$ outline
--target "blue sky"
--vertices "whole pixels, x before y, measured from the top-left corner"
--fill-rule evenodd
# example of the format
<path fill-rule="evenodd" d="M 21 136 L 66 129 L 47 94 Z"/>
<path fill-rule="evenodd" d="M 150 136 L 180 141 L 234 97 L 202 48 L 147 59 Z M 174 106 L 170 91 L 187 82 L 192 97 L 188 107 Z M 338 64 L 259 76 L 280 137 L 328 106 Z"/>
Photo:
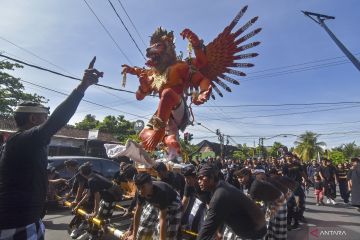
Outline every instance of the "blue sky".
<path fill-rule="evenodd" d="M 360 101 L 358 94 L 360 86 L 360 73 L 347 59 L 322 28 L 299 12 L 305 10 L 335 16 L 336 20 L 330 20 L 326 22 L 329 27 L 353 54 L 359 54 L 360 30 L 358 26 L 360 19 L 360 1 L 356 0 L 273 0 L 269 1 L 259 0 L 237 1 L 233 0 L 209 1 L 121 0 L 146 44 L 156 27 L 162 26 L 175 32 L 177 51 L 186 51 L 187 42 L 181 39 L 179 33 L 185 28 L 190 28 L 207 43 L 213 40 L 233 18 L 243 6 L 249 5 L 248 11 L 240 21 L 238 27 L 255 16 L 259 16 L 258 22 L 251 30 L 261 26 L 264 30 L 253 39 L 263 42 L 256 50 L 260 55 L 250 61 L 256 64 L 253 69 L 243 69 L 249 75 L 240 79 L 241 85 L 232 87 L 233 92 L 224 94 L 224 98 L 218 98 L 194 109 L 196 121 L 212 130 L 219 129 L 224 133 L 233 137 L 230 142 L 253 144 L 260 137 L 270 137 L 282 134 L 300 134 L 308 130 L 326 134 L 319 137 L 330 147 L 354 141 L 359 144 L 360 128 L 359 104 L 267 107 L 225 107 L 239 105 Z M 96 67 L 105 73 L 102 84 L 118 87 L 121 85 L 121 65 L 125 63 L 140 66 L 144 66 L 144 60 L 129 37 L 107 1 L 87 0 L 104 24 L 108 28 L 131 63 L 128 62 L 101 27 L 84 2 L 80 0 L 47 1 L 41 0 L 1 0 L 0 36 L 28 50 L 60 67 L 56 67 L 0 39 L 0 51 L 26 61 L 79 77 L 93 56 L 97 56 Z M 107 115 L 124 115 L 129 120 L 140 119 L 124 112 L 142 116 L 144 120 L 155 111 L 158 99 L 150 97 L 142 101 L 135 101 L 135 95 L 92 87 L 86 94 L 85 99 L 117 109 L 117 111 L 108 109 L 82 102 L 70 123 L 80 121 L 85 115 L 90 113 L 101 119 Z M 68 93 L 78 84 L 72 80 L 27 67 L 12 73 L 22 79 L 60 91 Z M 49 105 L 53 109 L 63 100 L 64 96 L 24 83 L 27 91 L 37 93 L 49 99 Z M 194 133 L 195 143 L 205 138 L 212 141 L 218 140 L 214 134 L 201 126 L 192 126 L 187 131 Z M 112 1 L 144 54 L 146 48 L 128 21 L 117 0 Z M 296 138 L 290 135 L 286 137 L 275 137 L 265 141 L 265 145 L 271 145 L 275 140 L 291 146 Z M 128 75 L 126 90 L 137 90 L 137 79 Z"/>

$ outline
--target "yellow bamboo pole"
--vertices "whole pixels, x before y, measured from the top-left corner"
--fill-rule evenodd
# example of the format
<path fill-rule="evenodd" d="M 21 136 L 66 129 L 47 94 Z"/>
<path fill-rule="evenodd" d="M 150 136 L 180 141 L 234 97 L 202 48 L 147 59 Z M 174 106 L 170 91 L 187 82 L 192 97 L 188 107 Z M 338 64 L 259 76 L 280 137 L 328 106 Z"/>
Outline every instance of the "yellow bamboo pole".
<path fill-rule="evenodd" d="M 198 235 L 199 234 L 190 230 L 183 230 L 183 233 L 189 234 L 189 235 L 197 237 Z"/>
<path fill-rule="evenodd" d="M 102 220 L 94 217 L 89 219 L 90 222 L 94 223 L 97 227 L 106 229 L 108 233 L 120 239 L 123 237 L 124 233 L 124 231 L 122 231 L 110 226 Z M 78 208 L 80 209 L 77 209 L 76 214 L 78 214 L 82 216 L 86 216 L 88 213 L 82 209 Z M 69 201 L 65 201 L 64 204 L 65 206 L 70 207 L 71 207 L 71 203 Z"/>
<path fill-rule="evenodd" d="M 89 219 L 89 221 L 93 223 L 98 227 L 104 227 L 107 231 L 110 234 L 120 239 L 123 237 L 124 233 L 124 231 L 119 230 L 113 227 L 109 226 L 103 221 L 100 219 L 94 217 Z M 199 235 L 198 234 L 190 230 L 183 230 L 183 234 L 184 233 L 195 237 Z M 78 208 L 80 209 L 77 209 L 76 214 L 78 214 L 82 216 L 86 216 L 87 214 L 87 212 L 82 209 Z M 70 207 L 71 207 L 71 203 L 69 201 L 65 201 L 64 204 L 65 206 Z M 125 208 L 119 204 L 116 204 L 116 208 L 123 209 L 127 209 Z"/>

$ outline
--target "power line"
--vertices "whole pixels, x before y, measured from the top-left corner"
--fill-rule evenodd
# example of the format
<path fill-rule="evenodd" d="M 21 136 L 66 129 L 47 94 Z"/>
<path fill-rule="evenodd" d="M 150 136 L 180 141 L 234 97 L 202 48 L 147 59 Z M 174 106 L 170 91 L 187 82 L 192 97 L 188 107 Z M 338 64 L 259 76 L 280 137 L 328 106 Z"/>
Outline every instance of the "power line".
<path fill-rule="evenodd" d="M 287 113 L 280 114 L 264 115 L 255 116 L 241 117 L 227 118 L 227 120 L 236 120 L 247 119 L 256 118 L 275 117 L 283 116 L 294 115 L 304 114 L 313 113 L 324 112 L 329 111 L 346 109 L 360 107 L 360 106 L 350 106 L 350 107 L 332 108 L 325 109 L 321 110 L 305 111 L 301 112 Z M 223 120 L 225 119 L 217 118 L 206 118 L 209 120 Z"/>
<path fill-rule="evenodd" d="M 193 139 L 207 139 L 212 138 L 216 138 L 219 136 L 204 136 L 202 137 L 193 137 Z"/>
<path fill-rule="evenodd" d="M 237 121 L 237 123 L 247 125 L 256 125 L 271 126 L 286 127 L 303 126 L 314 126 L 321 125 L 319 126 L 328 125 L 334 125 L 345 124 L 349 124 L 360 123 L 360 121 L 344 122 L 334 122 L 316 123 L 307 123 L 289 124 L 274 124 L 258 123 L 240 122 Z"/>
<path fill-rule="evenodd" d="M 352 134 L 356 134 L 360 133 L 359 131 L 348 131 L 346 132 L 337 132 L 325 133 L 321 133 L 317 135 L 322 136 L 338 135 L 345 135 Z"/>
<path fill-rule="evenodd" d="M 350 61 L 346 60 L 331 62 L 314 65 L 307 66 L 299 68 L 290 69 L 286 70 L 285 69 L 294 67 L 299 66 L 307 65 L 313 63 L 323 62 L 331 60 L 339 59 L 340 58 L 345 58 L 343 57 L 334 57 L 336 58 L 331 58 L 313 61 L 297 64 L 281 67 L 277 67 L 258 71 L 249 73 L 251 75 L 246 78 L 247 79 L 242 80 L 242 82 L 246 82 L 260 79 L 268 77 L 269 78 L 284 75 L 300 72 L 319 69 L 322 68 L 336 66 L 344 64 L 350 63 Z M 269 73 L 262 74 L 258 75 L 251 76 L 252 73 L 261 73 L 263 72 L 269 72 Z M 277 70 L 277 69 L 281 70 L 285 70 L 283 71 L 272 72 L 270 71 Z M 354 55 L 359 55 L 360 53 L 358 53 Z"/>
<path fill-rule="evenodd" d="M 209 130 L 203 130 L 194 128 L 190 128 L 193 126 L 190 126 L 186 128 L 186 131 L 193 132 L 205 133 L 209 133 Z"/>
<path fill-rule="evenodd" d="M 286 133 L 284 134 L 277 134 L 265 136 L 253 135 L 231 135 L 231 137 L 236 138 L 257 138 L 261 137 L 266 138 L 272 138 L 275 136 L 282 137 L 280 136 L 293 137 L 299 137 L 299 135 L 298 134 L 294 134 Z M 360 132 L 360 131 L 347 131 L 345 132 L 336 132 L 320 133 L 315 135 L 319 136 L 323 136 L 340 135 L 355 134 L 359 134 Z"/>
<path fill-rule="evenodd" d="M 196 137 L 193 139 L 200 139 L 213 138 L 218 137 L 215 131 L 214 131 L 209 128 L 198 122 L 194 121 L 197 125 L 199 125 L 204 128 L 208 131 L 215 134 L 215 136 L 203 137 Z M 238 145 L 238 143 L 229 135 L 224 135 L 227 136 L 234 144 Z M 202 130 L 201 132 L 203 132 Z"/>
<path fill-rule="evenodd" d="M 30 64 L 35 65 L 35 63 L 31 62 L 27 61 L 29 60 L 25 60 L 18 56 L 10 53 L 6 51 L 0 51 L 0 54 L 4 53 L 3 52 L 7 54 L 8 55 L 16 57 L 18 61 L 19 59 L 24 62 L 22 63 L 25 65 L 24 63 L 26 61 L 26 63 L 32 63 Z M 105 93 L 113 96 L 123 101 L 126 99 L 124 98 L 123 98 L 117 95 L 112 93 L 113 92 L 106 91 L 106 90 L 101 88 L 100 86 L 95 86 L 99 89 Z M 64 69 L 56 65 L 53 66 L 56 66 L 57 68 Z M 44 58 L 40 58 L 41 60 Z M 6 59 L 5 57 L 4 59 Z M 45 58 L 44 60 L 46 60 Z M 77 78 L 76 80 L 78 80 Z M 15 62 L 15 59 L 14 60 Z"/>
<path fill-rule="evenodd" d="M 4 39 L 6 38 L 0 36 L 0 40 L 1 38 L 2 40 L 7 42 L 20 49 L 39 59 L 46 62 L 55 67 L 67 73 L 73 75 L 70 73 L 66 70 L 60 66 L 57 65 L 48 60 L 43 58 L 31 51 L 22 47 L 7 39 Z"/>
<path fill-rule="evenodd" d="M 196 124 L 206 129 L 210 132 L 216 134 L 216 132 L 205 126 L 203 124 L 196 121 L 194 121 Z"/>
<path fill-rule="evenodd" d="M 129 20 L 135 30 L 137 34 L 144 46 L 146 48 L 147 46 L 144 41 L 142 37 L 136 27 L 132 20 L 128 14 L 125 8 L 121 2 L 122 1 L 118 0 L 119 3 L 121 7 L 125 13 Z"/>
<path fill-rule="evenodd" d="M 272 135 L 269 135 L 265 136 L 261 135 L 226 135 L 230 138 L 274 138 L 274 135 L 279 137 L 282 136 L 288 136 L 297 137 L 300 135 L 298 134 L 276 134 Z M 360 131 L 348 131 L 346 132 L 335 132 L 321 133 L 317 134 L 317 136 L 327 138 L 332 137 L 336 137 L 333 135 L 344 135 L 345 138 L 348 134 L 358 136 L 360 133 Z M 200 137 L 194 137 L 194 139 L 203 139 L 214 138 L 218 136 L 202 136 Z"/>
<path fill-rule="evenodd" d="M 5 38 L 0 36 L 0 40 L 1 39 L 24 51 L 41 60 L 46 62 L 55 67 L 73 76 L 69 76 L 59 73 L 55 73 L 54 71 L 50 70 L 46 70 L 46 71 L 54 73 L 62 76 L 71 78 L 77 80 L 81 80 L 81 79 L 73 77 L 74 75 L 72 74 L 62 67 L 44 58 L 25 48 L 20 46 L 17 44 Z M 116 95 L 105 91 L 106 93 L 114 96 L 118 98 L 120 97 Z M 34 67 L 28 64 L 23 61 L 22 64 L 27 65 L 32 67 Z M 116 90 L 111 88 L 113 87 L 106 86 L 106 88 L 108 88 L 112 90 Z M 45 69 L 46 68 L 38 67 L 37 67 L 38 69 L 45 70 Z M 97 84 L 97 86 L 100 86 L 102 84 Z M 15 61 L 17 61 L 14 59 L 9 59 Z M 119 89 L 122 91 L 124 90 Z M 34 66 L 36 65 L 34 64 L 33 64 Z"/>
<path fill-rule="evenodd" d="M 16 58 L 17 59 L 21 60 L 22 61 L 26 61 L 31 64 L 35 65 L 35 63 L 31 61 L 30 61 L 18 56 L 18 55 L 13 54 L 7 51 L 1 50 L 0 49 L 0 54 L 5 54 Z M 2 61 L 8 60 L 10 60 L 4 57 L 3 58 L 4 60 Z"/>
<path fill-rule="evenodd" d="M 221 109 L 220 112 L 216 112 L 217 115 L 222 115 L 221 117 L 221 121 L 226 122 L 236 122 L 236 124 L 241 124 L 253 126 L 271 126 L 284 127 L 288 126 L 288 125 L 282 124 L 269 124 L 263 123 L 265 124 L 249 122 L 233 121 L 227 121 L 228 118 L 231 118 L 224 114 L 223 115 L 224 111 L 220 108 L 216 108 L 219 109 Z M 201 117 L 198 119 L 205 120 L 213 120 L 213 119 L 208 117 L 208 115 L 205 116 L 204 114 L 195 114 L 199 117 Z M 298 124 L 289 125 L 289 126 L 303 127 L 306 125 L 313 125 L 311 124 L 306 124 L 302 125 L 302 123 L 298 123 Z M 355 123 L 360 122 L 360 121 L 355 121 L 357 122 L 352 122 L 338 123 L 340 122 L 334 123 L 329 123 L 332 124 L 338 124 Z M 326 126 L 326 123 L 323 123 L 319 124 L 313 124 L 315 125 L 319 125 Z M 320 106 L 325 107 L 327 106 L 322 106 L 322 105 Z M 211 108 L 209 109 L 213 109 L 215 108 Z M 324 109 L 327 110 L 329 109 Z M 317 105 L 316 107 L 318 107 Z M 205 117 L 202 117 L 203 116 Z"/>
<path fill-rule="evenodd" d="M 319 69 L 323 68 L 336 66 L 350 63 L 350 61 L 344 60 L 345 61 L 340 61 L 336 62 L 323 64 L 312 66 L 295 69 L 278 72 L 266 74 L 262 75 L 250 76 L 243 80 L 242 81 L 242 82 L 246 82 L 253 81 L 265 78 L 268 78 L 280 76 L 290 74 L 306 71 Z"/>
<path fill-rule="evenodd" d="M 279 67 L 275 67 L 258 71 L 249 72 L 249 74 L 265 72 L 270 71 L 281 69 L 289 68 L 299 66 L 306 65 L 314 63 L 322 62 L 331 60 L 340 59 L 346 58 L 346 56 L 337 56 L 339 57 L 335 57 L 322 59 L 311 61 L 301 63 L 290 65 Z M 360 55 L 360 53 L 355 53 L 355 55 Z"/>
<path fill-rule="evenodd" d="M 98 106 L 109 109 L 115 111 L 119 112 L 133 116 L 137 117 L 142 119 L 146 117 L 134 114 L 110 107 L 100 104 L 84 99 L 82 101 Z M 64 93 L 60 91 L 59 91 L 37 84 L 21 79 L 18 81 L 24 82 L 31 85 L 36 86 L 40 88 L 45 89 L 49 91 L 57 93 L 65 96 L 69 96 L 69 94 Z"/>
<path fill-rule="evenodd" d="M 292 127 L 296 126 L 297 127 L 308 126 L 315 125 L 313 126 L 319 125 L 323 126 L 329 124 L 327 125 L 338 124 L 350 124 L 359 123 L 360 121 L 342 122 L 336 122 L 312 123 L 308 123 L 288 124 L 280 124 L 252 122 L 248 122 L 236 121 L 237 124 L 249 125 L 260 126 L 267 126 L 288 127 Z M 317 106 L 319 105 L 313 105 L 313 107 L 316 107 L 316 111 L 323 110 L 329 111 L 327 110 L 328 106 L 327 105 L 323 105 Z M 210 120 L 213 118 L 209 118 L 209 114 L 203 114 L 197 113 L 196 115 L 202 119 Z M 354 107 L 357 106 L 357 104 L 354 106 L 353 104 L 351 105 L 346 105 L 342 107 Z M 227 116 L 222 119 L 222 120 L 226 122 L 227 118 L 232 118 Z M 283 110 L 285 109 L 272 109 L 268 111 Z M 240 111 L 242 112 L 232 112 L 235 113 L 244 113 L 244 111 Z M 284 110 L 293 110 L 289 108 Z M 310 107 L 312 106 L 307 106 L 306 109 Z M 325 110 L 323 107 L 326 107 Z M 290 112 L 288 113 L 292 113 L 294 112 Z M 217 115 L 220 113 L 216 113 Z M 322 108 L 319 108 L 317 107 L 321 107 Z M 222 112 L 226 113 L 223 111 L 222 111 Z M 209 106 L 212 107 L 214 106 Z M 212 109 L 214 108 L 209 108 Z M 298 109 L 293 109 L 296 110 Z"/>
<path fill-rule="evenodd" d="M 28 63 L 25 62 L 2 54 L 0 54 L 0 57 L 3 57 L 21 64 L 38 69 L 44 71 L 52 73 L 56 75 L 57 75 L 75 80 L 79 81 L 83 80 L 82 79 L 75 77 L 63 74 L 46 68 Z M 117 91 L 130 93 L 135 94 L 135 92 L 127 90 L 116 88 L 109 86 L 97 83 L 96 86 L 98 86 L 112 90 Z"/>
<path fill-rule="evenodd" d="M 146 59 L 139 47 L 135 40 L 129 31 L 122 19 L 118 13 L 114 6 L 110 0 L 108 0 L 108 1 L 118 18 L 119 19 L 126 30 L 128 34 L 134 43 L 137 49 L 140 53 L 144 59 L 145 61 Z"/>
<path fill-rule="evenodd" d="M 240 145 L 229 135 L 226 136 L 236 145 Z"/>
<path fill-rule="evenodd" d="M 332 105 L 351 104 L 360 104 L 360 101 L 341 101 L 339 102 L 323 102 L 303 103 L 293 103 L 273 104 L 249 104 L 229 105 L 225 105 L 209 106 L 207 105 L 203 106 L 199 106 L 199 108 L 209 108 L 218 107 L 225 108 L 244 107 L 269 107 L 288 106 L 302 106 L 321 105 Z"/>
<path fill-rule="evenodd" d="M 288 107 L 260 108 L 249 108 L 252 110 L 245 110 L 245 108 L 240 110 L 236 108 L 218 108 L 216 109 L 221 109 L 220 111 L 228 116 L 232 116 L 235 114 L 245 114 L 252 113 L 269 112 L 273 113 L 278 112 L 280 113 L 284 111 L 289 112 L 301 110 L 305 110 L 324 109 L 329 107 L 332 105 L 312 105 L 308 106 L 294 106 Z M 205 115 L 217 114 L 217 112 L 213 113 L 207 112 L 197 112 L 196 115 Z M 357 105 L 359 104 L 344 104 L 340 106 L 344 106 Z M 211 110 L 216 108 L 210 108 Z"/>
<path fill-rule="evenodd" d="M 107 104 L 108 106 L 115 107 L 122 105 L 124 105 L 135 102 L 136 101 L 138 100 L 131 100 L 123 102 L 124 100 L 125 99 L 111 102 L 111 106 L 110 104 Z M 77 113 L 83 113 L 91 111 L 92 112 L 99 110 L 101 110 L 104 108 L 102 107 L 94 107 L 96 108 L 91 108 L 80 111 L 77 111 Z"/>
<path fill-rule="evenodd" d="M 86 4 L 89 9 L 96 18 L 100 24 L 107 34 L 111 39 L 113 41 L 117 48 L 122 54 L 131 65 L 133 65 L 129 58 L 127 56 L 116 41 L 112 35 L 102 22 L 91 7 L 87 2 L 86 0 L 83 0 Z"/>

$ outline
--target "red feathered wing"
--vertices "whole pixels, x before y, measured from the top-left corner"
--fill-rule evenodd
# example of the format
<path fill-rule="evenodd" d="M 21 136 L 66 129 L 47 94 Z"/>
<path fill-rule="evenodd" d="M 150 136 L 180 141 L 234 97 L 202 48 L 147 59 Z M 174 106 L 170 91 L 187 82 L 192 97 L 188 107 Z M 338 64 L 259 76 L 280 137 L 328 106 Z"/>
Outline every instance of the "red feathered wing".
<path fill-rule="evenodd" d="M 247 76 L 244 72 L 235 69 L 238 68 L 246 68 L 253 67 L 255 64 L 239 62 L 236 60 L 241 60 L 251 58 L 258 56 L 258 53 L 252 53 L 238 54 L 241 52 L 254 47 L 260 44 L 258 41 L 246 44 L 243 43 L 261 31 L 260 27 L 242 36 L 245 31 L 257 21 L 258 17 L 255 17 L 242 26 L 237 31 L 233 32 L 232 31 L 247 9 L 246 5 L 237 15 L 231 23 L 210 43 L 205 47 L 205 53 L 209 63 L 204 67 L 200 69 L 201 73 L 210 80 L 213 88 L 221 97 L 223 96 L 217 85 L 219 85 L 227 91 L 231 93 L 231 89 L 224 82 L 224 81 L 239 85 L 239 80 L 233 79 L 231 75 L 242 76 Z M 211 95 L 215 100 L 215 95 Z"/>

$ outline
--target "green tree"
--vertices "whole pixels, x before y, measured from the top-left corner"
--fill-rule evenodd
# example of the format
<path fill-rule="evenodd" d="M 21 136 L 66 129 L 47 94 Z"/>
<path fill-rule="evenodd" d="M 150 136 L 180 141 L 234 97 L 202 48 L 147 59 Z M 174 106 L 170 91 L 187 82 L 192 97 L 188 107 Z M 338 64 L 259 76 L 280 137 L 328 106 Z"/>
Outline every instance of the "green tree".
<path fill-rule="evenodd" d="M 232 158 L 245 160 L 246 159 L 251 156 L 252 156 L 252 153 L 250 148 L 245 144 L 241 145 L 242 144 L 238 145 L 238 150 L 235 150 L 232 154 Z"/>
<path fill-rule="evenodd" d="M 256 152 L 258 155 L 259 156 L 266 158 L 268 155 L 269 154 L 266 147 L 264 146 L 257 146 L 256 148 Z"/>
<path fill-rule="evenodd" d="M 318 152 L 322 155 L 323 151 L 322 147 L 327 145 L 323 142 L 319 142 L 318 140 L 318 136 L 315 132 L 306 131 L 305 133 L 300 135 L 295 143 L 295 153 L 297 153 L 302 160 L 307 161 L 311 160 L 311 159 L 315 158 Z"/>
<path fill-rule="evenodd" d="M 335 150 L 336 151 L 331 151 L 330 154 L 330 158 L 333 162 L 336 165 L 340 163 L 344 163 L 346 160 L 346 158 L 343 152 Z"/>
<path fill-rule="evenodd" d="M 13 70 L 17 68 L 22 68 L 22 66 L 18 64 L 14 64 L 7 61 L 0 61 L 0 116 L 4 117 L 8 117 L 12 115 L 15 107 L 19 102 L 24 101 L 31 101 L 39 103 L 45 103 L 48 101 L 44 97 L 34 94 L 26 93 L 25 90 L 24 85 L 20 82 L 21 78 L 16 78 L 9 74 L 8 72 Z"/>
<path fill-rule="evenodd" d="M 122 115 L 116 117 L 110 115 L 105 117 L 102 121 L 98 121 L 94 115 L 88 114 L 81 122 L 75 123 L 75 127 L 79 129 L 87 130 L 94 129 L 98 129 L 103 132 L 106 132 L 112 134 L 116 137 L 119 142 L 124 143 L 129 139 L 137 141 L 138 143 L 140 139 L 134 129 L 134 123 L 126 120 Z"/>
<path fill-rule="evenodd" d="M 119 122 L 117 118 L 117 117 L 109 115 L 104 118 L 102 122 L 99 122 L 98 126 L 97 126 L 100 131 L 117 134 L 120 133 L 119 130 Z"/>
<path fill-rule="evenodd" d="M 97 120 L 95 115 L 87 114 L 81 122 L 75 123 L 75 126 L 76 128 L 84 130 L 97 129 L 98 125 L 99 125 L 99 121 Z"/>
<path fill-rule="evenodd" d="M 345 157 L 345 159 L 349 160 L 353 157 L 356 157 L 360 155 L 360 147 L 355 144 L 355 142 L 350 142 L 352 143 L 343 144 L 339 146 L 332 149 L 332 151 L 338 151 L 343 153 Z"/>
<path fill-rule="evenodd" d="M 99 126 L 98 126 L 101 131 L 103 131 L 115 134 L 116 138 L 121 142 L 124 142 L 131 137 L 131 139 L 135 139 L 137 138 L 133 135 L 137 135 L 134 129 L 134 122 L 127 121 L 122 115 L 120 115 L 116 117 L 112 116 L 106 116 L 103 121 L 99 123 Z"/>
<path fill-rule="evenodd" d="M 342 147 L 343 145 L 342 151 L 344 155 L 347 159 L 351 159 L 352 157 L 356 157 L 360 155 L 360 148 L 354 143 L 356 142 L 352 142 L 352 143 L 343 144 Z"/>
<path fill-rule="evenodd" d="M 285 146 L 279 142 L 274 142 L 274 143 L 270 150 L 269 151 L 269 156 L 274 157 L 279 157 L 280 155 L 279 151 L 278 150 L 280 147 Z"/>
<path fill-rule="evenodd" d="M 247 159 L 247 155 L 243 152 L 245 151 L 237 150 L 233 152 L 232 157 L 232 158 L 236 159 L 243 160 Z"/>
<path fill-rule="evenodd" d="M 182 157 L 182 158 L 184 162 L 188 162 L 188 161 L 190 158 L 196 156 L 194 155 L 199 155 L 199 147 L 195 145 L 189 144 L 191 143 L 186 143 L 181 137 L 179 140 Z"/>

